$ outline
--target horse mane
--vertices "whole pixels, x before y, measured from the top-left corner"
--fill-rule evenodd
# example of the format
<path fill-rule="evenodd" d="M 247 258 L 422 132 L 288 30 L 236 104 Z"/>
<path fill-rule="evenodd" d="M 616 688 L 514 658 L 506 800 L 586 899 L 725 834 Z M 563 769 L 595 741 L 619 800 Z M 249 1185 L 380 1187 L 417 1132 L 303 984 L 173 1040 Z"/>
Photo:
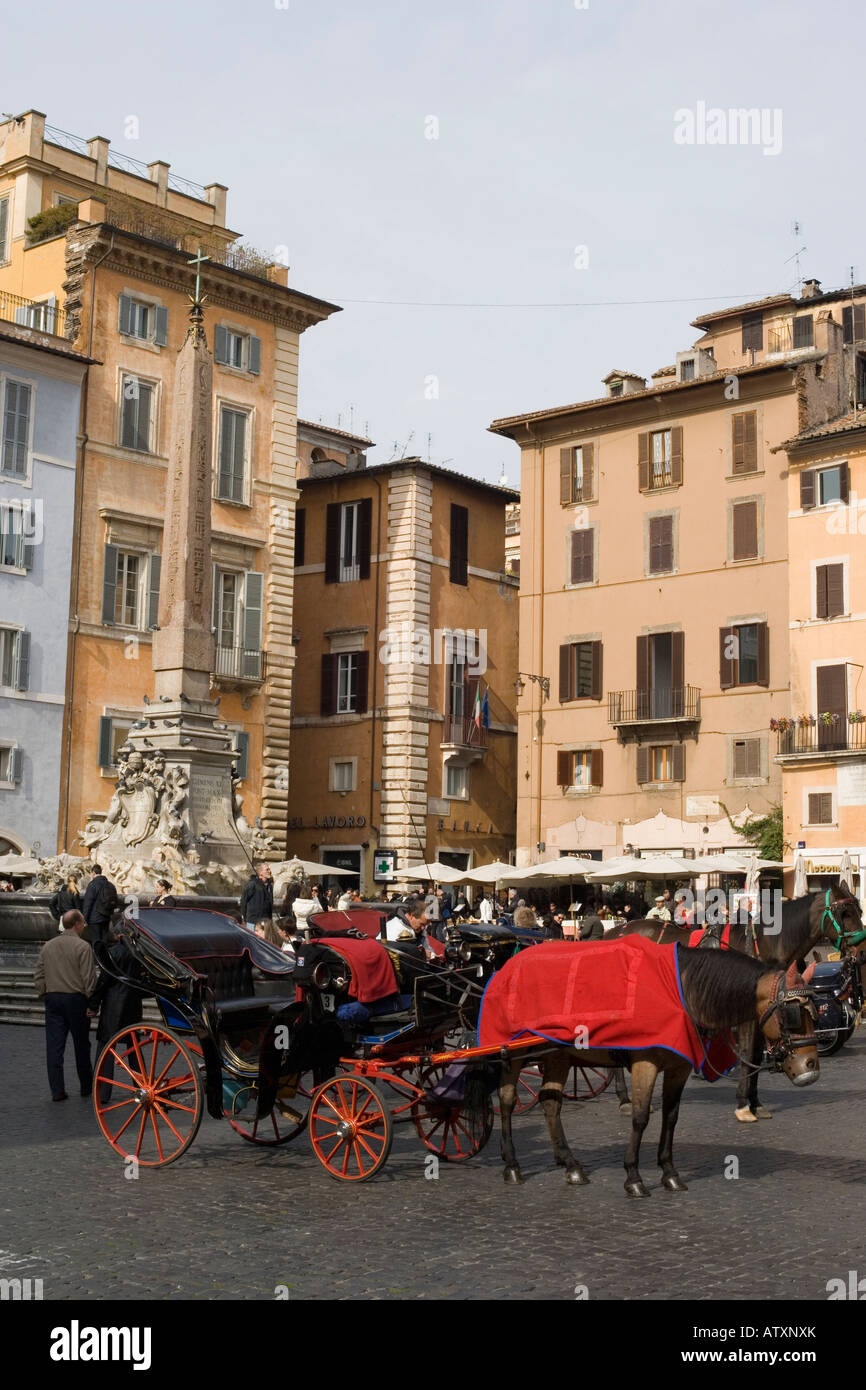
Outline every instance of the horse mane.
<path fill-rule="evenodd" d="M 693 949 L 677 945 L 677 958 L 685 1003 L 694 1022 L 708 1028 L 722 1028 L 753 1020 L 757 982 L 767 971 L 767 965 L 735 951 Z"/>
<path fill-rule="evenodd" d="M 786 960 L 795 955 L 802 954 L 802 950 L 811 935 L 811 911 L 814 900 L 820 894 L 808 893 L 803 896 L 782 902 L 782 919 L 781 930 L 777 938 L 777 956 Z M 766 927 L 761 934 L 766 936 Z"/>

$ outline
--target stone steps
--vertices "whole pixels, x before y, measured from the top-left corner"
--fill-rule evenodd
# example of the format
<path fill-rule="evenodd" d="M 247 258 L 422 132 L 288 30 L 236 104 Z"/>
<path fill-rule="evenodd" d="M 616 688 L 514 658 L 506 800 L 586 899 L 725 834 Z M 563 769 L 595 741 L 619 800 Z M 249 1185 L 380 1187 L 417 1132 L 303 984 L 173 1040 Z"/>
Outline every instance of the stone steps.
<path fill-rule="evenodd" d="M 26 1024 L 44 1027 L 44 1005 L 35 992 L 32 968 L 0 968 L 0 1024 Z M 159 1011 L 153 999 L 144 999 L 143 1016 L 145 1022 L 156 1023 L 160 1021 Z"/>

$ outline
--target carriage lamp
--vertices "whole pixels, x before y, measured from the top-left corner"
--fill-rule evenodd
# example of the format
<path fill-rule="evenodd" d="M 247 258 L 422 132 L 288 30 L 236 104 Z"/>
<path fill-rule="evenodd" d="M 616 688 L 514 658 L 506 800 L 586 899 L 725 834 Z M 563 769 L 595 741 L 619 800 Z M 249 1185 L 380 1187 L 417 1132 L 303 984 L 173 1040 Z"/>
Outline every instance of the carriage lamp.
<path fill-rule="evenodd" d="M 542 676 L 534 674 L 518 672 L 517 679 L 514 683 L 514 688 L 518 699 L 522 697 L 527 681 L 535 683 L 541 687 L 543 698 L 550 699 L 550 678 L 546 676 Z"/>

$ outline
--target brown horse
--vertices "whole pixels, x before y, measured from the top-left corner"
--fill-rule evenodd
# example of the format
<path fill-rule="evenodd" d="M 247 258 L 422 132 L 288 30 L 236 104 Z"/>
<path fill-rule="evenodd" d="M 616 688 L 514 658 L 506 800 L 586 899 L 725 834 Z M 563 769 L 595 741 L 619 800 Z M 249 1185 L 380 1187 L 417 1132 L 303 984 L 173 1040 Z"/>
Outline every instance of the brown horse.
<path fill-rule="evenodd" d="M 782 903 L 781 925 L 777 930 L 773 922 L 756 922 L 752 925 L 733 922 L 730 927 L 729 946 L 778 969 L 787 969 L 794 964 L 802 971 L 807 954 L 822 939 L 843 954 L 857 950 L 863 933 L 860 903 L 841 886 L 836 886 L 824 893 L 815 893 Z M 752 1020 L 739 1029 L 738 1050 L 742 1059 L 736 1096 L 735 1114 L 738 1121 L 749 1123 L 772 1115 L 758 1100 L 758 1079 L 763 1051 L 762 1039 Z M 638 934 L 659 944 L 689 944 L 693 929 L 651 919 L 639 919 L 609 933 L 611 939 L 630 934 Z M 614 1076 L 617 1095 L 622 1109 L 628 1107 L 628 1095 L 622 1070 L 617 1068 Z M 708 927 L 700 946 L 718 945 L 722 927 Z"/>
<path fill-rule="evenodd" d="M 808 991 L 795 971 L 766 970 L 763 964 L 734 952 L 704 951 L 678 947 L 677 954 L 684 1005 L 694 1024 L 711 1033 L 753 1021 L 769 1049 L 774 1066 L 798 1086 L 810 1085 L 820 1074 Z M 557 1165 L 565 1168 L 566 1182 L 580 1185 L 590 1181 L 565 1139 L 561 1118 L 563 1087 L 572 1066 L 579 1062 L 610 1067 L 625 1062 L 632 1074 L 632 1131 L 624 1162 L 628 1196 L 650 1196 L 638 1169 L 641 1139 L 649 1117 L 653 1090 L 658 1073 L 663 1074 L 662 1121 L 658 1158 L 664 1188 L 676 1192 L 687 1190 L 673 1163 L 673 1140 L 682 1092 L 691 1070 L 691 1063 L 672 1051 L 657 1046 L 625 1053 L 596 1049 L 581 1050 L 560 1044 L 540 1056 L 543 1079 L 540 1095 Z M 512 1137 L 512 1117 L 521 1062 L 519 1053 L 503 1064 L 499 1094 L 501 1121 L 501 1149 L 506 1183 L 523 1182 Z M 511 971 L 520 970 L 523 956 L 509 963 Z"/>

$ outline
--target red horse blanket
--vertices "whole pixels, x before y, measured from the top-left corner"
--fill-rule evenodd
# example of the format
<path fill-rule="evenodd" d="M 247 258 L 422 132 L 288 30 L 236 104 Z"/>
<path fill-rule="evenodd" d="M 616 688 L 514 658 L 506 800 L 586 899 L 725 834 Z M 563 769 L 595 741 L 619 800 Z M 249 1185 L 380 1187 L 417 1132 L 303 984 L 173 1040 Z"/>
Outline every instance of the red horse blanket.
<path fill-rule="evenodd" d="M 481 1047 L 498 1046 L 535 1036 L 582 1048 L 623 1049 L 666 1048 L 685 1058 L 709 1081 L 732 1069 L 737 1059 L 727 1034 L 718 1034 L 705 1043 L 686 1011 L 681 991 L 675 945 L 660 946 L 636 935 L 613 941 L 591 942 L 550 942 L 524 950 L 493 975 L 484 995 L 479 1025 L 479 1043 Z"/>
<path fill-rule="evenodd" d="M 317 939 L 315 944 L 329 947 L 342 956 L 349 964 L 351 971 L 349 995 L 364 1004 L 370 1004 L 396 993 L 398 988 L 393 966 L 387 953 L 378 941 L 368 938 L 341 937 L 337 938 L 322 937 Z"/>

